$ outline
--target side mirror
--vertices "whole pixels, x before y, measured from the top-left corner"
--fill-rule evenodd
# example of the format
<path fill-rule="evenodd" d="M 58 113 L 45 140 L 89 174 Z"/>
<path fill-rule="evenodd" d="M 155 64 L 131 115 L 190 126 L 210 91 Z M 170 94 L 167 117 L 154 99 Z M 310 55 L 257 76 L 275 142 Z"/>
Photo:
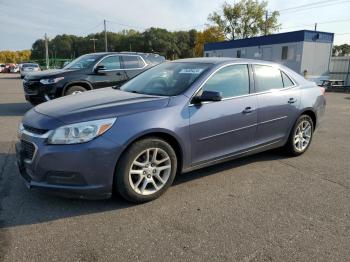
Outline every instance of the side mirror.
<path fill-rule="evenodd" d="M 106 70 L 105 66 L 103 65 L 99 65 L 97 66 L 96 66 L 94 71 L 96 72 L 94 73 L 98 73 L 103 71 Z"/>
<path fill-rule="evenodd" d="M 212 91 L 203 91 L 201 95 L 199 95 L 195 96 L 192 100 L 192 103 L 196 104 L 200 104 L 200 103 L 209 101 L 214 102 L 221 101 L 222 99 L 221 93 L 220 92 Z"/>

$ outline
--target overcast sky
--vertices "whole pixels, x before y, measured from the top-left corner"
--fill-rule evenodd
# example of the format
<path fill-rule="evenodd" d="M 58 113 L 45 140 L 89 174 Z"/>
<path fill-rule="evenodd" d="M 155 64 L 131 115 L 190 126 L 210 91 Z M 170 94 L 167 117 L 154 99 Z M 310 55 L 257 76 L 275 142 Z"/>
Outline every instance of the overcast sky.
<path fill-rule="evenodd" d="M 42 38 L 45 32 L 52 38 L 58 34 L 74 34 L 83 36 L 103 29 L 102 20 L 106 19 L 112 21 L 107 23 L 108 31 L 118 31 L 125 28 L 133 28 L 141 31 L 146 28 L 152 27 L 159 27 L 174 30 L 194 28 L 200 31 L 207 20 L 208 14 L 214 10 L 218 10 L 224 1 L 217 0 L 117 0 L 0 0 L 1 23 L 0 28 L 0 50 L 15 50 L 30 49 L 33 42 L 38 38 Z M 350 43 L 350 0 L 296 0 L 292 1 L 280 0 L 270 0 L 268 7 L 270 11 L 283 9 L 316 2 L 324 2 L 323 6 L 311 9 L 314 5 L 302 9 L 282 11 L 279 19 L 282 24 L 282 32 L 306 29 L 312 29 L 315 22 L 319 23 L 317 30 L 336 33 L 335 38 L 335 44 Z M 228 0 L 229 4 L 235 1 Z"/>

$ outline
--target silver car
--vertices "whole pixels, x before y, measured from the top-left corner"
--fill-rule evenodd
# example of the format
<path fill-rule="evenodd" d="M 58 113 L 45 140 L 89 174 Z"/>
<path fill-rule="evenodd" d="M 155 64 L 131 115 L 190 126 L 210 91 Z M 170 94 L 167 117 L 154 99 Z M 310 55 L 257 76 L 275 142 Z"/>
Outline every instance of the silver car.
<path fill-rule="evenodd" d="M 41 70 L 38 64 L 36 63 L 24 63 L 20 68 L 20 74 L 22 79 L 29 73 L 34 72 L 41 71 Z"/>

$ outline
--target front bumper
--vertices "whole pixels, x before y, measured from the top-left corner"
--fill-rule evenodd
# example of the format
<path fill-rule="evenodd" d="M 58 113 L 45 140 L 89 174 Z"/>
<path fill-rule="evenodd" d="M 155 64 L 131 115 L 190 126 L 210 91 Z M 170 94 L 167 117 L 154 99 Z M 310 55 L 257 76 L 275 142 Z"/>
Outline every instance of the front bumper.
<path fill-rule="evenodd" d="M 25 95 L 26 100 L 29 102 L 33 104 L 37 104 L 42 103 L 55 98 L 57 97 L 59 92 L 57 91 L 61 88 L 56 84 L 52 84 L 44 85 L 40 83 L 40 80 L 24 80 L 23 83 L 23 87 Z"/>
<path fill-rule="evenodd" d="M 16 144 L 17 163 L 19 168 L 20 173 L 25 182 L 27 187 L 66 197 L 93 199 L 104 199 L 109 198 L 112 194 L 114 173 L 117 159 L 122 151 L 121 147 L 102 137 L 99 137 L 89 142 L 83 144 L 67 145 L 46 145 L 45 139 L 22 134 L 21 141 Z M 25 151 L 22 140 L 35 145 L 35 151 L 32 159 L 28 159 L 28 155 Z"/>

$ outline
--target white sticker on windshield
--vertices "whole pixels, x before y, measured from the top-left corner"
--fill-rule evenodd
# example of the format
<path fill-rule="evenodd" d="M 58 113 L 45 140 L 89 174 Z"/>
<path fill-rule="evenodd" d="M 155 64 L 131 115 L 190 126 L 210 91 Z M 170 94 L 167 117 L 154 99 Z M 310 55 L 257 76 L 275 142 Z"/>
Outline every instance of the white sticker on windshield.
<path fill-rule="evenodd" d="M 91 59 L 88 59 L 85 61 L 92 62 L 96 60 L 93 58 L 89 58 Z"/>
<path fill-rule="evenodd" d="M 199 74 L 204 70 L 202 69 L 183 69 L 178 73 L 183 74 Z"/>

